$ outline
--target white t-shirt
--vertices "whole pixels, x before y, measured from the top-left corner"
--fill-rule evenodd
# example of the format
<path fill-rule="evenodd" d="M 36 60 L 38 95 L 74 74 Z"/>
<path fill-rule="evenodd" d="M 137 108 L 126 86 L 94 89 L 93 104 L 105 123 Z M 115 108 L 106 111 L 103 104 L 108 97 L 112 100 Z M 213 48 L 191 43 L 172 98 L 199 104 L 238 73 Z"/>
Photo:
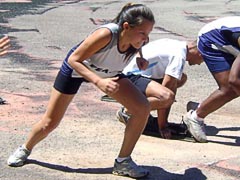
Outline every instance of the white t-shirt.
<path fill-rule="evenodd" d="M 144 58 L 149 61 L 149 64 L 146 70 L 139 70 L 139 69 L 136 63 L 136 56 L 134 56 L 130 63 L 127 65 L 123 71 L 123 73 L 127 75 L 132 74 L 145 76 L 149 78 L 157 79 L 161 79 L 164 78 L 165 73 L 166 74 L 175 78 L 180 79 L 181 79 L 186 59 L 187 47 L 186 41 L 182 41 L 170 39 L 160 39 L 150 42 L 142 47 L 142 53 Z"/>

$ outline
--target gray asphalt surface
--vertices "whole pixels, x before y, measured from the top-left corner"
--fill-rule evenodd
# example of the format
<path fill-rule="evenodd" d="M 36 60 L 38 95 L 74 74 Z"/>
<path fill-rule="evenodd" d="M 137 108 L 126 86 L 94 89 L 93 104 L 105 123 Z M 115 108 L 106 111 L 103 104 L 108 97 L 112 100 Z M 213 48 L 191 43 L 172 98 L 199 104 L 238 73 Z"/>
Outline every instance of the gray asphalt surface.
<path fill-rule="evenodd" d="M 51 179 L 55 180 L 104 179 L 129 179 L 125 177 L 119 177 L 111 174 L 114 159 L 117 155 L 122 141 L 124 126 L 115 119 L 115 112 L 121 106 L 117 103 L 99 101 L 103 94 L 91 84 L 86 84 L 82 87 L 69 108 L 60 126 L 46 139 L 35 147 L 27 164 L 19 168 L 11 168 L 6 165 L 7 158 L 25 139 L 33 124 L 38 121 L 45 109 L 56 73 L 69 49 L 80 41 L 94 28 L 106 21 L 113 18 L 127 1 L 108 1 L 100 0 L 82 1 L 78 0 L 58 1 L 49 1 L 45 0 L 28 3 L 0 3 L 0 33 L 8 34 L 12 41 L 12 52 L 0 59 L 0 96 L 7 101 L 7 105 L 0 105 L 0 134 L 1 138 L 0 145 L 0 179 L 5 180 L 46 180 Z M 240 140 L 239 99 L 236 99 L 206 118 L 209 143 L 203 144 L 173 140 L 166 140 L 142 135 L 132 155 L 133 159 L 139 164 L 150 170 L 150 176 L 145 179 L 158 180 L 240 180 L 240 157 L 239 152 Z M 136 1 L 147 5 L 153 10 L 156 20 L 155 26 L 150 36 L 150 40 L 167 37 L 183 40 L 194 39 L 199 29 L 206 23 L 219 17 L 231 15 L 239 15 L 240 3 L 236 0 L 221 0 L 217 1 L 209 0 L 196 1 L 186 0 L 154 1 L 147 0 L 143 1 Z M 195 67 L 186 66 L 185 70 L 189 77 L 187 84 L 178 91 L 177 102 L 173 105 L 169 121 L 180 123 L 182 115 L 186 113 L 186 103 L 190 100 L 199 102 L 209 95 L 217 86 L 204 64 Z"/>

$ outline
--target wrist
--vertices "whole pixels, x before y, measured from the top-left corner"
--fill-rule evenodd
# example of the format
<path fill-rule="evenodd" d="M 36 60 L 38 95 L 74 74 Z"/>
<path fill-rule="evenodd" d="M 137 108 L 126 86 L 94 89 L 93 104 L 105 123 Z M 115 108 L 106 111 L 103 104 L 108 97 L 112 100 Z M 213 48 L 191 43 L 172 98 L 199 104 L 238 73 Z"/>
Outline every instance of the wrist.
<path fill-rule="evenodd" d="M 101 78 L 99 78 L 93 81 L 94 86 L 95 84 L 97 87 L 99 83 L 101 79 Z"/>
<path fill-rule="evenodd" d="M 159 125 L 159 130 L 164 130 L 168 128 L 168 124 L 166 123 L 162 124 Z"/>

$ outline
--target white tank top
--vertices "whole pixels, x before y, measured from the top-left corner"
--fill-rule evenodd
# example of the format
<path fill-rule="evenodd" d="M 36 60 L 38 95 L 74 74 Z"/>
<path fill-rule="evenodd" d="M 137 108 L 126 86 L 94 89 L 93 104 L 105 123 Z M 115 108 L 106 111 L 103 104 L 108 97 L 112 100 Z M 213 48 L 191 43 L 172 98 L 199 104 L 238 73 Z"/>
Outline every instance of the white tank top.
<path fill-rule="evenodd" d="M 118 25 L 113 23 L 109 23 L 98 28 L 96 29 L 103 28 L 107 28 L 111 31 L 112 35 L 112 38 L 110 42 L 102 49 L 97 52 L 92 56 L 88 59 L 83 61 L 84 66 L 85 65 L 92 71 L 98 75 L 103 78 L 110 77 L 112 77 L 116 75 L 121 73 L 124 68 L 125 67 L 126 67 L 129 62 L 130 57 L 126 58 L 126 53 L 121 53 L 119 50 L 118 45 L 119 31 L 119 27 Z M 75 72 L 73 72 L 72 76 L 80 76 Z"/>

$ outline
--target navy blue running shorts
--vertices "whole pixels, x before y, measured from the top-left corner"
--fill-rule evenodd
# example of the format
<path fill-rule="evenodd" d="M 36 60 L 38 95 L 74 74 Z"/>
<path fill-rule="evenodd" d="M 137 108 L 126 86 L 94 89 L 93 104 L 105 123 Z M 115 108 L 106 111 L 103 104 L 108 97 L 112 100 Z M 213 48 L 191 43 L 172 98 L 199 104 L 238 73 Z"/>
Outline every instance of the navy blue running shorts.
<path fill-rule="evenodd" d="M 73 77 L 64 75 L 61 71 L 59 71 L 55 80 L 53 87 L 60 92 L 64 94 L 67 94 L 72 95 L 77 93 L 80 87 L 83 82 L 88 82 L 86 83 L 90 82 L 81 77 Z M 119 74 L 115 76 L 120 78 L 125 78 L 127 77 L 123 74 Z"/>

